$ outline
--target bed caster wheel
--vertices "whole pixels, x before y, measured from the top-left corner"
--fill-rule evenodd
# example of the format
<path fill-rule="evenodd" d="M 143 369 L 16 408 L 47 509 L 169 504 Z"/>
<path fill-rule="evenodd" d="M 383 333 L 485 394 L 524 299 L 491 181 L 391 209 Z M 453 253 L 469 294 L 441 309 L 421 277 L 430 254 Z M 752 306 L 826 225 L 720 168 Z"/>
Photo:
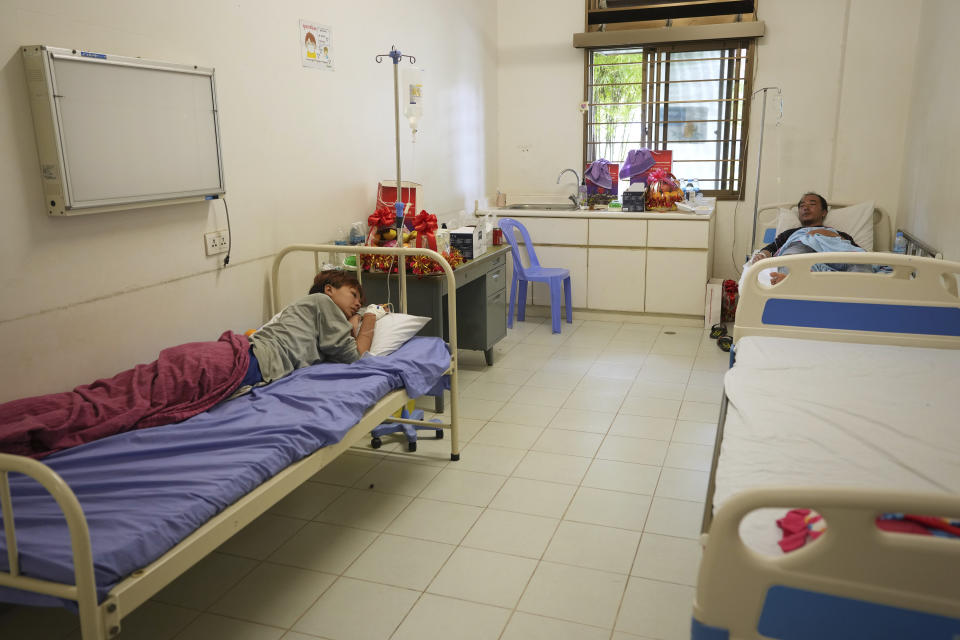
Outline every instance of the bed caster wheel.
<path fill-rule="evenodd" d="M 379 449 L 381 447 L 382 443 L 381 439 L 378 437 L 374 437 L 371 441 L 371 447 L 375 449 Z"/>
<path fill-rule="evenodd" d="M 415 442 L 409 442 L 408 445 L 408 451 L 411 452 L 416 452 L 417 450 L 417 443 Z"/>
<path fill-rule="evenodd" d="M 435 438 L 438 439 L 443 439 L 444 437 L 444 433 L 442 429 L 436 429 L 435 432 Z"/>

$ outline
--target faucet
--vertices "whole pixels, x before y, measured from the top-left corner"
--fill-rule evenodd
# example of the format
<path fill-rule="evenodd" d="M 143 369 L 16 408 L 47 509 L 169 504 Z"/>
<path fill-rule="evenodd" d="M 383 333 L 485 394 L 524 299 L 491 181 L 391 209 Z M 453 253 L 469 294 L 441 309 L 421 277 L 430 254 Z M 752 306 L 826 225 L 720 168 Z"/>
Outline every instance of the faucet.
<path fill-rule="evenodd" d="M 575 170 L 571 168 L 567 168 L 560 172 L 557 179 L 557 184 L 559 184 L 562 176 L 567 172 L 572 172 L 577 180 L 576 184 L 579 185 L 581 181 L 579 176 Z"/>
<path fill-rule="evenodd" d="M 559 184 L 562 177 L 565 173 L 569 172 L 573 173 L 577 182 L 576 184 L 579 191 L 580 180 L 579 176 L 575 170 L 571 168 L 568 168 L 561 171 L 557 179 L 557 184 Z M 572 194 L 567 197 L 571 202 L 574 208 L 579 208 L 579 201 L 577 195 Z"/>

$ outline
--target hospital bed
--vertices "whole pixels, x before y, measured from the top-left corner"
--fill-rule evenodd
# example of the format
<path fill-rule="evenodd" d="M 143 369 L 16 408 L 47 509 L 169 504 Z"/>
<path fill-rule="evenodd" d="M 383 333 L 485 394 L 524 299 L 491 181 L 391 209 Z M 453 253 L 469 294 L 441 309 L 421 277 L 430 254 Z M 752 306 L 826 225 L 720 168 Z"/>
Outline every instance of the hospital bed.
<path fill-rule="evenodd" d="M 407 421 L 450 430 L 451 461 L 459 459 L 457 357 L 455 296 L 448 296 L 449 345 L 436 338 L 413 338 L 389 356 L 362 359 L 351 365 L 326 363 L 303 368 L 284 378 L 179 423 L 123 433 L 50 455 L 43 461 L 0 453 L 0 497 L 4 535 L 0 545 L 0 601 L 78 609 L 83 640 L 101 640 L 119 635 L 121 619 L 368 434 L 377 425 L 389 418 L 414 398 L 437 388 L 448 375 L 451 394 L 449 423 Z M 326 245 L 298 245 L 283 249 L 274 260 L 271 283 L 275 307 L 279 307 L 280 262 L 291 253 L 312 252 L 318 265 L 320 254 L 345 249 Z M 450 287 L 454 287 L 453 271 L 439 254 L 425 249 L 362 247 L 363 254 L 426 255 L 441 264 Z"/>
<path fill-rule="evenodd" d="M 960 631 L 960 540 L 879 531 L 874 520 L 881 514 L 903 512 L 942 517 L 960 518 L 960 396 L 956 388 L 960 375 L 960 263 L 885 253 L 821 253 L 780 257 L 750 267 L 741 292 L 734 332 L 734 361 L 724 380 L 724 393 L 703 520 L 704 553 L 695 597 L 693 638 L 836 638 L 929 637 L 955 638 Z M 824 517 L 825 534 L 785 556 L 777 545 L 780 535 L 775 521 L 792 508 L 810 508 Z M 827 262 L 888 265 L 889 273 L 813 272 L 812 265 Z M 788 277 L 775 286 L 759 281 L 755 274 L 768 265 L 788 269 Z"/>

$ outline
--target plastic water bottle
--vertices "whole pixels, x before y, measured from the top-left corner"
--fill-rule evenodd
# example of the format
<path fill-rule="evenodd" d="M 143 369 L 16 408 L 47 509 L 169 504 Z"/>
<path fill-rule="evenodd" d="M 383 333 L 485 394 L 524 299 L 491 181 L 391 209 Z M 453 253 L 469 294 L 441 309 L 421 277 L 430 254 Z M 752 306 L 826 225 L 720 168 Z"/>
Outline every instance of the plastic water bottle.
<path fill-rule="evenodd" d="M 365 236 L 362 222 L 354 222 L 351 226 L 349 234 L 349 245 L 356 245 L 363 244 L 365 240 Z"/>
<path fill-rule="evenodd" d="M 588 205 L 588 190 L 584 180 L 578 187 L 578 205 L 582 208 L 586 208 Z"/>
<path fill-rule="evenodd" d="M 898 231 L 896 235 L 893 248 L 893 252 L 899 254 L 906 254 L 906 239 L 902 231 Z"/>

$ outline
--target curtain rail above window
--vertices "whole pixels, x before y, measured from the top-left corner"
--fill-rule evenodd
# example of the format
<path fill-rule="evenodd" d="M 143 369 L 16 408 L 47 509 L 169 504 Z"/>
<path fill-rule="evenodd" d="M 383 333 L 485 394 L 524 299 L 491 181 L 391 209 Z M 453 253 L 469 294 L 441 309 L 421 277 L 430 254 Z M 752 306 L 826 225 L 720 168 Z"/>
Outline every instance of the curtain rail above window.
<path fill-rule="evenodd" d="M 756 9 L 756 0 L 672 0 L 659 2 L 648 0 L 643 1 L 609 0 L 605 3 L 587 3 L 587 20 L 589 24 L 602 24 L 632 22 L 638 22 L 719 16 L 744 15 L 752 15 Z"/>
<path fill-rule="evenodd" d="M 761 21 L 750 21 L 720 24 L 632 29 L 612 31 L 598 31 L 573 34 L 573 47 L 578 48 L 606 48 L 610 47 L 697 41 L 754 38 L 763 36 L 765 31 L 765 23 Z"/>

